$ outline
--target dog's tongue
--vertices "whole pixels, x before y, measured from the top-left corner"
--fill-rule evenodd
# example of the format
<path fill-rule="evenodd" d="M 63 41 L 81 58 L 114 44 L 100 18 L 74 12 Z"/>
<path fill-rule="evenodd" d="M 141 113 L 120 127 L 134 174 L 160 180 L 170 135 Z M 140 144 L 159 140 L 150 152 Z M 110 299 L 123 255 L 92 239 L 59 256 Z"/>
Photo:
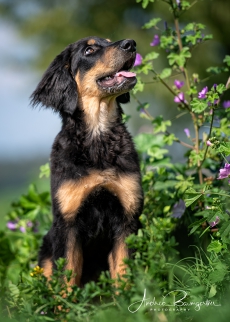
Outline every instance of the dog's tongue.
<path fill-rule="evenodd" d="M 120 71 L 116 73 L 115 76 L 119 76 L 118 77 L 120 76 L 129 77 L 134 77 L 137 75 L 135 73 L 126 71 Z"/>

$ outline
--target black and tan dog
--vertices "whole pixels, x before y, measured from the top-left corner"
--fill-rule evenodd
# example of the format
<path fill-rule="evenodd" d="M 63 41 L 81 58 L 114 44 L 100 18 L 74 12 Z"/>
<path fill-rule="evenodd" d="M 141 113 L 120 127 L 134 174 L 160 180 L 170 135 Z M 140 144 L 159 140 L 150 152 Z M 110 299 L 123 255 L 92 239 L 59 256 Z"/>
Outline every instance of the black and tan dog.
<path fill-rule="evenodd" d="M 134 63 L 136 54 L 135 41 L 128 39 L 115 42 L 95 37 L 89 37 L 71 44 L 60 54 L 56 57 L 49 67 L 32 95 L 32 104 L 36 105 L 40 103 L 44 106 L 49 107 L 60 113 L 62 120 L 62 127 L 53 144 L 51 156 L 51 185 L 53 216 L 53 223 L 51 229 L 44 238 L 39 257 L 39 265 L 44 268 L 44 275 L 49 278 L 58 258 L 63 257 L 67 259 L 66 269 L 72 269 L 74 276 L 69 284 L 81 285 L 94 278 L 102 270 L 109 268 L 112 279 L 122 275 L 126 272 L 123 259 L 130 256 L 130 252 L 125 243 L 125 239 L 129 234 L 137 232 L 139 225 L 138 218 L 142 211 L 143 199 L 138 158 L 131 137 L 122 121 L 122 110 L 119 103 L 127 103 L 129 99 L 129 90 L 133 88 L 136 83 L 136 78 L 134 73 L 129 72 Z"/>

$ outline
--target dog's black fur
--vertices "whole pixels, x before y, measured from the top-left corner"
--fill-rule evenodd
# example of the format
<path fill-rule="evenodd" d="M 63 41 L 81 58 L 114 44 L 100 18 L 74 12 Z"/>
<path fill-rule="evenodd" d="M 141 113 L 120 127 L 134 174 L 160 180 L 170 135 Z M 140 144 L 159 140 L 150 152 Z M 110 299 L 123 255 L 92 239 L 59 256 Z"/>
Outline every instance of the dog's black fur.
<path fill-rule="evenodd" d="M 67 258 L 66 269 L 71 269 L 76 276 L 72 278 L 70 284 L 81 285 L 97 276 L 100 271 L 109 268 L 112 278 L 116 278 L 118 274 L 123 275 L 125 271 L 122 260 L 130 255 L 124 241 L 129 234 L 136 233 L 139 226 L 138 218 L 141 213 L 143 205 L 143 199 L 138 158 L 130 135 L 127 131 L 122 119 L 122 110 L 119 103 L 126 103 L 130 100 L 128 91 L 136 84 L 136 77 L 115 74 L 120 71 L 128 71 L 133 65 L 136 53 L 135 42 L 129 39 L 116 42 L 95 37 L 89 37 L 72 44 L 56 57 L 47 70 L 31 97 L 34 106 L 40 103 L 44 106 L 52 108 L 59 113 L 62 119 L 62 127 L 53 144 L 51 156 L 51 187 L 53 214 L 53 223 L 51 229 L 44 238 L 39 257 L 39 265 L 44 268 L 44 273 L 49 279 L 55 265 L 55 261 L 61 257 Z"/>

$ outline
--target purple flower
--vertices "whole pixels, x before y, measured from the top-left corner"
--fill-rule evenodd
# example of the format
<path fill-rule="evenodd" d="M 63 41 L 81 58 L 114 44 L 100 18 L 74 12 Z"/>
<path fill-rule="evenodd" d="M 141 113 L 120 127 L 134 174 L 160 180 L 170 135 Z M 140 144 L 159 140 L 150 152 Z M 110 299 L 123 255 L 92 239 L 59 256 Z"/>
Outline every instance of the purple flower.
<path fill-rule="evenodd" d="M 187 103 L 187 102 L 184 98 L 184 94 L 185 93 L 181 92 L 176 96 L 175 95 L 174 102 L 177 103 Z"/>
<path fill-rule="evenodd" d="M 223 102 L 223 106 L 225 109 L 230 108 L 230 100 L 226 101 Z"/>
<path fill-rule="evenodd" d="M 160 40 L 158 35 L 157 34 L 155 35 L 154 36 L 153 40 L 150 44 L 150 46 L 156 46 L 160 44 Z"/>
<path fill-rule="evenodd" d="M 178 90 L 182 89 L 180 88 L 184 86 L 184 82 L 182 81 L 176 80 L 175 79 L 174 84 Z"/>
<path fill-rule="evenodd" d="M 212 146 L 213 145 L 209 139 L 206 143 L 207 145 L 208 146 Z"/>
<path fill-rule="evenodd" d="M 210 227 L 212 228 L 217 225 L 220 221 L 220 219 L 217 215 L 215 221 L 211 222 L 209 222 Z"/>
<path fill-rule="evenodd" d="M 186 208 L 185 203 L 181 198 L 173 207 L 173 213 L 171 215 L 172 217 L 177 218 L 181 218 L 181 217 L 184 213 Z"/>
<path fill-rule="evenodd" d="M 133 67 L 137 66 L 142 64 L 142 59 L 143 59 L 141 55 L 138 53 L 137 52 L 135 62 Z"/>
<path fill-rule="evenodd" d="M 17 227 L 17 223 L 12 221 L 8 221 L 6 225 L 8 229 L 13 230 L 15 230 Z"/>
<path fill-rule="evenodd" d="M 208 91 L 208 87 L 207 86 L 203 88 L 201 92 L 198 93 L 198 98 L 202 99 L 205 98 L 206 98 L 206 94 Z"/>
<path fill-rule="evenodd" d="M 225 163 L 225 164 L 224 168 L 219 170 L 219 177 L 216 179 L 221 179 L 228 178 L 230 175 L 230 165 L 229 163 Z"/>
<path fill-rule="evenodd" d="M 25 227 L 22 226 L 19 228 L 22 233 L 25 233 L 26 231 Z"/>
<path fill-rule="evenodd" d="M 30 221 L 27 222 L 27 227 L 33 227 L 33 223 Z"/>
<path fill-rule="evenodd" d="M 190 138 L 190 130 L 187 128 L 185 128 L 184 131 L 187 137 Z"/>

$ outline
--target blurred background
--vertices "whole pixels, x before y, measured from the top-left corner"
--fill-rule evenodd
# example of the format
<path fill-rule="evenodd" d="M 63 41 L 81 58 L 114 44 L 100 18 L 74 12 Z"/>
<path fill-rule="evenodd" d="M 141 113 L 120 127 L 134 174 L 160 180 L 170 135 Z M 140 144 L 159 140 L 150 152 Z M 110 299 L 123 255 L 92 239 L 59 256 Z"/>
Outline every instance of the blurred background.
<path fill-rule="evenodd" d="M 137 51 L 143 56 L 152 50 L 157 50 L 149 46 L 156 31 L 152 29 L 148 30 L 141 29 L 144 23 L 155 17 L 161 17 L 163 22 L 158 25 L 163 30 L 165 20 L 173 28 L 173 21 L 167 5 L 162 1 L 156 1 L 148 6 L 145 10 L 134 0 L 118 0 L 114 1 L 100 0 L 32 0 L 0 0 L 0 12 L 1 16 L 0 25 L 0 121 L 0 227 L 5 224 L 2 219 L 10 208 L 10 203 L 18 198 L 20 194 L 26 192 L 29 182 L 36 182 L 41 189 L 49 187 L 49 181 L 45 179 L 38 179 L 40 165 L 48 162 L 52 143 L 60 128 L 60 121 L 57 115 L 49 110 L 32 109 L 29 105 L 29 98 L 38 83 L 41 76 L 55 56 L 61 52 L 68 44 L 87 36 L 98 36 L 115 40 L 127 38 L 134 38 L 137 43 Z M 221 66 L 224 56 L 230 53 L 229 21 L 230 15 L 230 3 L 226 0 L 197 0 L 190 10 L 181 17 L 181 25 L 191 22 L 197 22 L 207 25 L 204 34 L 213 34 L 213 40 L 206 42 L 196 50 L 194 57 L 188 67 L 191 71 L 200 73 L 200 79 L 205 79 L 201 89 L 205 86 L 211 86 L 215 83 L 226 83 L 229 75 L 223 74 L 206 79 L 207 75 L 206 70 L 209 66 Z M 180 118 L 176 118 L 178 111 L 171 94 L 159 84 L 150 84 L 145 86 L 145 91 L 137 95 L 140 102 L 150 102 L 150 112 L 153 116 L 162 115 L 173 122 L 172 131 L 184 141 L 188 140 L 182 129 L 190 127 L 189 119 L 186 115 Z M 128 127 L 133 135 L 143 131 L 151 131 L 151 125 L 147 120 L 141 119 L 136 109 L 137 103 L 133 101 L 124 107 L 125 112 L 133 117 L 128 121 Z M 186 149 L 175 143 L 169 150 L 172 157 L 177 161 L 182 161 Z M 168 67 L 163 53 L 161 60 L 155 60 L 155 70 L 160 72 L 163 67 Z"/>

